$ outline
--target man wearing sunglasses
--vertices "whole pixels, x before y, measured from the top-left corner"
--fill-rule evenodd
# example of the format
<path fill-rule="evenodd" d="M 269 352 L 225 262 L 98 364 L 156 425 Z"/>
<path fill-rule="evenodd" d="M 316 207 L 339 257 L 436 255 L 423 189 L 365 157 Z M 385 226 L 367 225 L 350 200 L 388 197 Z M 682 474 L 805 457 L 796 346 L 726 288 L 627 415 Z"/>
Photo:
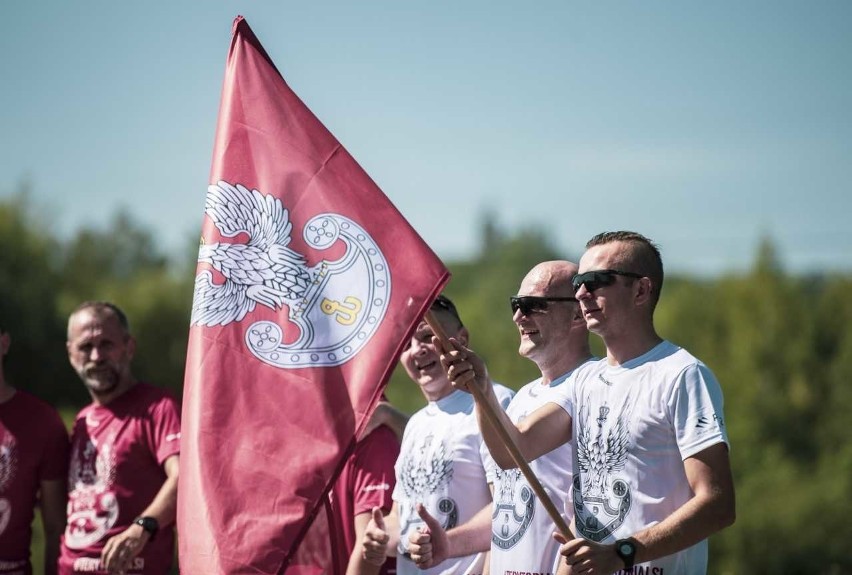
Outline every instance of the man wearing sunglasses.
<path fill-rule="evenodd" d="M 427 322 L 421 322 L 401 356 L 400 362 L 428 401 L 428 405 L 412 415 L 404 431 L 400 453 L 396 463 L 396 485 L 393 491 L 393 505 L 390 513 L 384 518 L 380 508 L 374 508 L 372 518 L 366 527 L 362 541 L 362 556 L 368 564 L 381 565 L 387 556 L 397 556 L 396 566 L 398 575 L 448 575 L 462 573 L 482 573 L 485 554 L 476 551 L 432 565 L 422 572 L 423 557 L 409 550 L 409 535 L 424 528 L 424 522 L 419 514 L 425 511 L 440 520 L 440 525 L 448 529 L 469 520 L 491 501 L 482 454 L 482 437 L 477 426 L 473 400 L 469 394 L 454 389 L 440 361 L 439 351 L 433 341 L 434 334 Z M 432 313 L 448 336 L 467 343 L 469 335 L 453 303 L 444 296 L 439 296 L 431 306 Z M 488 381 L 498 405 L 506 406 L 514 393 L 510 389 Z"/>
<path fill-rule="evenodd" d="M 663 268 L 658 249 L 650 240 L 635 232 L 607 232 L 590 239 L 572 283 L 588 328 L 605 341 L 607 358 L 579 367 L 566 384 L 555 390 L 549 402 L 516 427 L 506 415 L 495 410 L 525 457 L 531 460 L 573 438 L 574 442 L 574 474 L 572 490 L 576 539 L 564 544 L 559 552 L 567 559 L 560 564 L 560 574 L 634 572 L 693 575 L 707 572 L 707 537 L 733 523 L 735 517 L 734 492 L 724 420 L 721 388 L 711 370 L 685 350 L 659 337 L 653 325 L 653 315 L 663 283 Z M 483 367 L 461 344 L 441 358 L 455 386 L 479 385 L 492 407 L 496 407 L 482 383 Z M 486 427 L 482 432 L 496 462 L 507 469 L 515 466 L 495 433 Z"/>
<path fill-rule="evenodd" d="M 501 470 L 488 455 L 488 479 L 493 487 L 493 505 L 488 505 L 471 521 L 447 532 L 430 517 L 424 516 L 430 531 L 417 533 L 411 541 L 411 552 L 425 556 L 425 566 L 442 561 L 448 556 L 462 555 L 478 550 L 491 550 L 490 573 L 503 575 L 507 573 L 554 573 L 557 567 L 559 543 L 551 537 L 553 524 L 543 505 L 518 469 Z M 520 335 L 519 354 L 537 364 L 542 376 L 518 391 L 506 411 L 513 422 L 518 422 L 546 403 L 552 391 L 563 384 L 577 367 L 592 359 L 586 325 L 573 292 L 571 279 L 577 272 L 577 264 L 565 261 L 549 261 L 537 265 L 523 278 L 517 295 L 510 298 L 512 317 Z M 570 495 L 572 472 L 572 452 L 569 442 L 530 462 L 530 467 L 556 505 L 561 508 Z M 569 507 L 565 516 L 568 523 L 572 514 Z"/>

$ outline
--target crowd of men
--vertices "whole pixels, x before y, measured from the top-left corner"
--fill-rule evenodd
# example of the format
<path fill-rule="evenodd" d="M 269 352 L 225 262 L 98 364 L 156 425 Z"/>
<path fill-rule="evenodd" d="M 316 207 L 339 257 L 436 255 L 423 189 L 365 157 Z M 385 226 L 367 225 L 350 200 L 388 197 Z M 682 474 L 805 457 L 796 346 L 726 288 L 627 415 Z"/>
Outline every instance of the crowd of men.
<path fill-rule="evenodd" d="M 663 266 L 658 248 L 644 236 L 631 232 L 607 232 L 590 239 L 578 264 L 565 261 L 542 262 L 531 269 L 509 301 L 519 337 L 518 354 L 536 364 L 541 375 L 515 393 L 491 379 L 453 302 L 441 295 L 430 305 L 430 320 L 419 323 L 399 361 L 429 403 L 410 418 L 381 401 L 329 495 L 336 532 L 336 563 L 350 575 L 399 574 L 530 574 L 611 573 L 699 574 L 707 572 L 707 537 L 734 522 L 735 504 L 721 389 L 712 372 L 700 360 L 656 333 L 653 317 L 663 284 Z M 7 325 L 0 325 L 0 575 L 30 575 L 31 526 L 35 508 L 40 510 L 45 533 L 44 568 L 46 574 L 118 573 L 132 575 L 163 575 L 171 570 L 174 553 L 181 410 L 169 392 L 135 378 L 130 367 L 136 345 L 124 312 L 109 302 L 85 302 L 68 319 L 67 348 L 69 361 L 93 400 L 76 416 L 70 436 L 55 409 L 27 392 L 12 387 L 3 376 L 2 363 L 13 341 Z M 589 331 L 604 341 L 606 357 L 591 356 Z M 551 509 L 555 506 L 569 530 L 558 535 Z M 529 462 L 530 477 L 518 469 L 518 456 Z"/>

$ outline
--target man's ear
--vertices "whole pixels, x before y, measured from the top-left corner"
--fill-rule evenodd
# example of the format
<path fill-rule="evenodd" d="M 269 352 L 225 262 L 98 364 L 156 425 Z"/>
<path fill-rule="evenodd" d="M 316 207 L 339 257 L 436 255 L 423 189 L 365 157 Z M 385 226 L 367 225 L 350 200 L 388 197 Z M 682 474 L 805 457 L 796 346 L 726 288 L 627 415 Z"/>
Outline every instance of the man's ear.
<path fill-rule="evenodd" d="M 647 277 L 643 277 L 636 280 L 635 289 L 636 289 L 635 302 L 638 305 L 644 305 L 650 302 L 652 297 L 652 286 L 651 279 Z"/>
<path fill-rule="evenodd" d="M 127 342 L 126 347 L 129 357 L 129 359 L 133 359 L 135 355 L 136 347 L 137 342 L 133 336 L 127 335 L 128 339 Z"/>

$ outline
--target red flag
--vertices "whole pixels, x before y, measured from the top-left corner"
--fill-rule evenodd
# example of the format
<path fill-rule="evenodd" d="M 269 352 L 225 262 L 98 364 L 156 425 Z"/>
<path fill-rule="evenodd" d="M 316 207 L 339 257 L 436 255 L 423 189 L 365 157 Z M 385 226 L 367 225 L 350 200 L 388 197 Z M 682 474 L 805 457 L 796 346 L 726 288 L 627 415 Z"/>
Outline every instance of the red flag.
<path fill-rule="evenodd" d="M 299 562 L 299 557 L 319 557 L 318 548 L 331 543 L 322 528 L 323 498 L 381 393 L 405 341 L 449 277 L 448 271 L 368 176 L 286 84 L 246 22 L 236 18 L 226 69 L 196 277 L 184 393 L 178 519 L 181 571 L 187 573 L 295 573 L 329 572 L 332 567 Z M 321 516 L 314 529 L 325 541 L 306 541 L 297 557 L 297 547 L 316 516 Z"/>

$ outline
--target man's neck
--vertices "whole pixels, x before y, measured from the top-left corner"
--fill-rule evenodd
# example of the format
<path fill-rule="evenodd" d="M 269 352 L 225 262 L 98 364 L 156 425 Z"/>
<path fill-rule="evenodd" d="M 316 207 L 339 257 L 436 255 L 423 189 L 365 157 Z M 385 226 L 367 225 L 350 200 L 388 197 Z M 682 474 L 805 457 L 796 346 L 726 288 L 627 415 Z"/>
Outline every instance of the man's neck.
<path fill-rule="evenodd" d="M 663 341 L 652 329 L 650 332 L 643 333 L 639 335 L 634 334 L 616 338 L 605 338 L 604 342 L 607 349 L 607 360 L 609 365 L 618 366 L 643 355 L 658 345 Z"/>
<path fill-rule="evenodd" d="M 427 401 L 431 402 L 435 402 L 445 398 L 452 394 L 455 390 L 451 384 L 435 392 L 427 393 L 424 389 L 423 394 Z"/>
<path fill-rule="evenodd" d="M 121 383 L 113 390 L 106 394 L 98 395 L 94 393 L 90 390 L 90 396 L 92 397 L 93 403 L 100 406 L 104 406 L 114 401 L 119 397 L 123 395 L 137 384 L 137 380 L 133 379 L 130 379 Z"/>
<path fill-rule="evenodd" d="M 572 371 L 588 360 L 593 357 L 589 347 L 587 345 L 559 356 L 558 360 L 548 365 L 539 365 L 542 374 L 541 385 L 550 385 L 551 382 L 565 374 Z"/>

